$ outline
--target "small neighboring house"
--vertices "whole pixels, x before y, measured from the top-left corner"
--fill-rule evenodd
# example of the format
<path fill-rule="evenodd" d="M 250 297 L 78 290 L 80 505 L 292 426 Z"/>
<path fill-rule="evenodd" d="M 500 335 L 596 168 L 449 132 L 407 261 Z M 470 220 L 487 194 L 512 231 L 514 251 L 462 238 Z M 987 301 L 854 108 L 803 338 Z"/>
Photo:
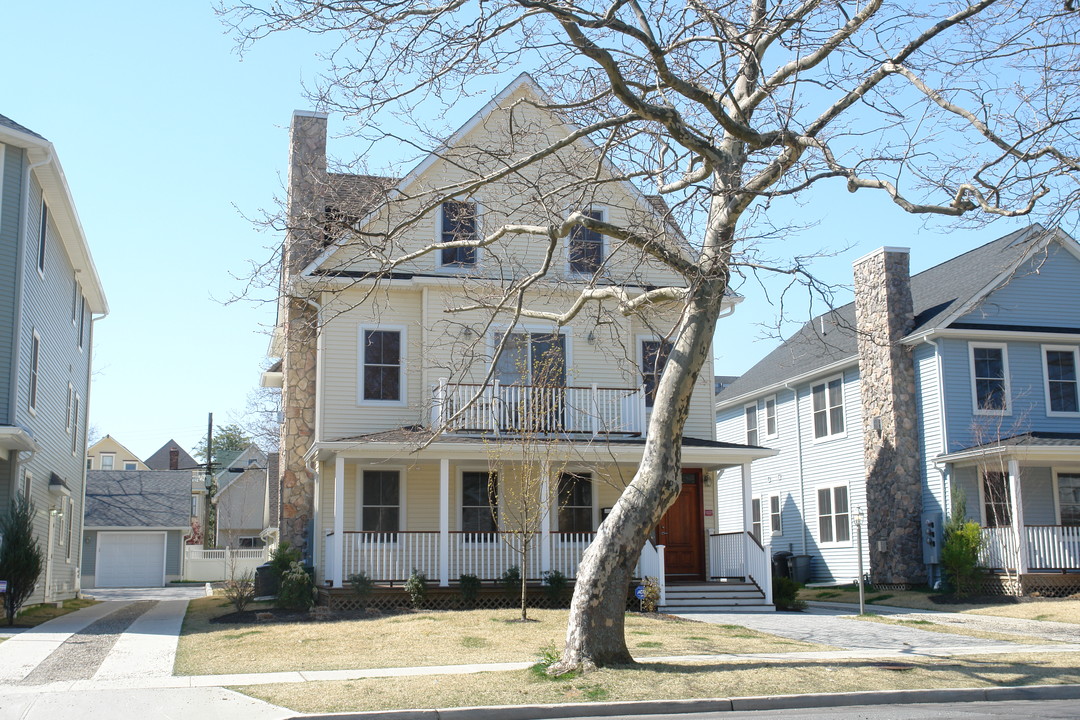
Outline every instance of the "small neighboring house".
<path fill-rule="evenodd" d="M 396 226 L 381 197 L 414 198 L 433 205 L 429 215 L 392 242 L 396 253 L 493 231 L 490 222 L 547 219 L 563 188 L 585 180 L 572 174 L 582 167 L 593 193 L 588 202 L 566 196 L 567 205 L 619 223 L 633 223 L 668 243 L 677 235 L 661 198 L 646 196 L 630 183 L 590 179 L 600 167 L 594 146 L 580 140 L 559 153 L 545 169 L 529 169 L 527 193 L 511 180 L 453 200 L 425 195 L 433 188 L 462 182 L 462 168 L 532 150 L 547 137 L 566 137 L 574 128 L 545 109 L 543 93 L 527 75 L 520 76 L 403 179 L 327 173 L 327 117 L 297 110 L 292 122 L 289 182 L 289 229 L 283 255 L 283 297 L 271 352 L 283 360 L 266 370 L 263 384 L 283 387 L 283 426 L 280 482 L 281 538 L 301 548 L 316 566 L 317 578 L 338 590 L 350 574 L 364 572 L 378 582 L 401 583 L 416 569 L 444 588 L 467 572 L 490 582 L 514 565 L 531 581 L 554 569 L 572 578 L 598 526 L 640 464 L 654 386 L 668 353 L 667 334 L 679 318 L 679 307 L 657 304 L 647 317 L 613 315 L 602 324 L 584 315 L 564 325 L 533 319 L 510 325 L 504 316 L 490 324 L 483 315 L 447 316 L 445 308 L 468 301 L 471 293 L 534 266 L 538 244 L 530 237 L 480 248 L 451 247 L 382 272 L 378 261 L 358 251 L 350 232 L 306 223 L 303 218 L 331 213 L 360 219 L 353 226 L 362 231 Z M 698 605 L 721 599 L 716 592 L 739 585 L 747 604 L 769 605 L 765 552 L 742 529 L 721 538 L 715 531 L 717 472 L 774 454 L 766 449 L 716 440 L 712 367 L 708 362 L 693 391 L 682 446 L 682 492 L 646 548 L 651 570 L 664 582 L 746 581 L 695 589 Z M 681 282 L 668 270 L 599 235 L 582 229 L 561 242 L 552 285 L 528 295 L 528 303 L 562 309 L 586 286 L 616 284 L 634 296 L 651 287 Z M 520 460 L 522 443 L 558 441 L 537 497 L 525 500 L 545 509 L 526 563 L 503 540 L 513 541 L 513 502 L 534 465 Z M 301 299 L 287 296 L 296 285 L 315 289 Z M 504 338 L 504 353 L 491 357 Z"/>
<path fill-rule="evenodd" d="M 153 470 L 196 470 L 202 466 L 174 440 L 171 439 L 144 461 L 146 468 Z"/>
<path fill-rule="evenodd" d="M 257 445 L 252 444 L 240 453 L 229 453 L 229 457 L 220 459 L 224 466 L 216 475 L 217 491 L 214 502 L 217 509 L 217 547 L 248 548 L 262 547 L 271 543 L 276 536 L 277 520 L 276 515 L 271 515 L 271 494 L 268 480 L 269 458 Z"/>
<path fill-rule="evenodd" d="M 907 248 L 882 248 L 854 262 L 855 301 L 812 320 L 722 392 L 716 402 L 719 438 L 779 449 L 781 454 L 755 463 L 751 472 L 753 532 L 772 548 L 810 556 L 813 581 L 842 583 L 858 576 L 857 522 L 864 523 L 864 565 L 876 586 L 900 586 L 941 580 L 942 527 L 957 497 L 964 496 L 967 516 L 983 526 L 982 564 L 998 573 L 998 591 L 1038 590 L 1044 594 L 1080 590 L 1080 291 L 1080 248 L 1070 236 L 1035 225 L 996 240 L 910 277 Z M 738 512 L 725 512 L 724 526 L 738 527 Z"/>
<path fill-rule="evenodd" d="M 138 458 L 135 454 L 109 435 L 106 436 L 87 448 L 87 455 L 86 466 L 87 470 L 146 470 L 151 469 Z"/>
<path fill-rule="evenodd" d="M 184 558 L 184 538 L 190 531 L 191 472 L 186 470 L 111 471 L 93 470 L 87 472 L 86 505 L 82 569 L 84 587 L 155 587 L 182 578 Z"/>
<path fill-rule="evenodd" d="M 44 137 L 0 114 L 0 513 L 5 513 L 18 495 L 31 499 L 36 509 L 34 534 L 45 557 L 45 569 L 28 604 L 73 598 L 79 589 L 89 386 L 94 322 L 109 309 L 55 146 Z"/>

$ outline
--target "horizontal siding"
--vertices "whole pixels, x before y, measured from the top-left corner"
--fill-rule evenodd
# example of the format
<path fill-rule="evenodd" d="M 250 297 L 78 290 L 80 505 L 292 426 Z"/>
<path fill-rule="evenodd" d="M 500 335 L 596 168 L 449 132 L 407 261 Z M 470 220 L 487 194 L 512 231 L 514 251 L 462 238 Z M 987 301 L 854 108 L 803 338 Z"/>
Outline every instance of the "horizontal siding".
<path fill-rule="evenodd" d="M 939 380 L 937 351 L 935 346 L 923 343 L 915 347 L 913 353 L 916 388 L 916 401 L 918 409 L 920 466 L 922 474 L 922 496 L 923 512 L 945 513 L 949 507 L 942 472 L 935 464 L 934 459 L 945 451 L 944 429 L 941 410 L 941 390 Z"/>
<path fill-rule="evenodd" d="M 15 319 L 18 306 L 16 295 L 19 245 L 19 229 L 21 212 L 23 161 L 24 155 L 21 149 L 0 144 L 0 227 L 0 422 L 7 422 L 10 415 L 11 391 L 14 345 Z"/>
<path fill-rule="evenodd" d="M 1076 328 L 1080 322 L 1080 294 L 1076 291 L 1080 276 L 1080 260 L 1056 243 L 1052 243 L 1045 253 L 1039 253 L 1025 264 L 1001 287 L 993 292 L 971 312 L 957 320 L 964 323 L 1020 325 Z"/>

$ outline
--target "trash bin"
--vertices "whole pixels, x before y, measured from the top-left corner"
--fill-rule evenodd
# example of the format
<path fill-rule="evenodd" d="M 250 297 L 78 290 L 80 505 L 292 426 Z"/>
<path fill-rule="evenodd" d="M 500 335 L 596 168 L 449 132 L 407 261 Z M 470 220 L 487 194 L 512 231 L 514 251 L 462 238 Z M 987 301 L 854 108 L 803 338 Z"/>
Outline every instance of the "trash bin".
<path fill-rule="evenodd" d="M 270 562 L 259 566 L 255 570 L 255 597 L 276 596 L 279 589 L 279 580 Z"/>
<path fill-rule="evenodd" d="M 775 576 L 786 577 L 790 577 L 790 569 L 789 560 L 792 556 L 792 553 L 787 551 L 778 551 L 773 554 L 772 559 L 772 574 Z"/>
<path fill-rule="evenodd" d="M 811 555 L 792 555 L 788 560 L 791 578 L 797 583 L 804 584 L 810 580 L 811 574 Z"/>

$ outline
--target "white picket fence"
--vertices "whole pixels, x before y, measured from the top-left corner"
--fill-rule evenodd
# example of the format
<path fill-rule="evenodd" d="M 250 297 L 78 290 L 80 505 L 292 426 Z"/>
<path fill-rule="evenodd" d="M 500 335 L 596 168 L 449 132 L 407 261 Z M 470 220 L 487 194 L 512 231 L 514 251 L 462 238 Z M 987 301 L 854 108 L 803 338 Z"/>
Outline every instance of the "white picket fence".
<path fill-rule="evenodd" d="M 183 577 L 184 581 L 213 582 L 223 581 L 233 577 L 238 577 L 247 572 L 252 572 L 269 559 L 270 548 L 232 548 L 204 549 L 199 547 L 185 546 Z"/>

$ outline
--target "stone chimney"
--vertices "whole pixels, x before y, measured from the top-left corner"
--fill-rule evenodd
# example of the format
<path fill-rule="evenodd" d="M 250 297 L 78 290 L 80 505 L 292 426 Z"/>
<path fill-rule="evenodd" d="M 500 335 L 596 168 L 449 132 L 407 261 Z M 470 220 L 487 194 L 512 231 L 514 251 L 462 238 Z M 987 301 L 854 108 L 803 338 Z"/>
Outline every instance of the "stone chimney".
<path fill-rule="evenodd" d="M 170 447 L 169 452 L 169 466 L 168 464 L 170 470 L 179 470 L 179 449 L 175 447 Z"/>
<path fill-rule="evenodd" d="M 282 255 L 281 291 L 279 320 L 284 337 L 282 404 L 284 419 L 281 428 L 279 477 L 280 487 L 280 539 L 301 550 L 306 560 L 311 561 L 314 511 L 314 479 L 306 467 L 304 456 L 314 440 L 318 315 L 306 296 L 294 294 L 293 279 L 322 250 L 322 220 L 326 206 L 327 170 L 326 154 L 327 118 L 326 114 L 295 110 L 291 124 L 288 182 L 287 229 Z"/>
<path fill-rule="evenodd" d="M 921 552 L 921 528 L 922 490 L 918 435 L 918 418 L 912 349 L 899 343 L 914 327 L 914 318 L 910 282 L 908 248 L 883 247 L 857 260 L 853 263 L 866 477 L 866 510 L 871 579 L 874 584 L 910 585 L 925 582 L 926 575 Z"/>

